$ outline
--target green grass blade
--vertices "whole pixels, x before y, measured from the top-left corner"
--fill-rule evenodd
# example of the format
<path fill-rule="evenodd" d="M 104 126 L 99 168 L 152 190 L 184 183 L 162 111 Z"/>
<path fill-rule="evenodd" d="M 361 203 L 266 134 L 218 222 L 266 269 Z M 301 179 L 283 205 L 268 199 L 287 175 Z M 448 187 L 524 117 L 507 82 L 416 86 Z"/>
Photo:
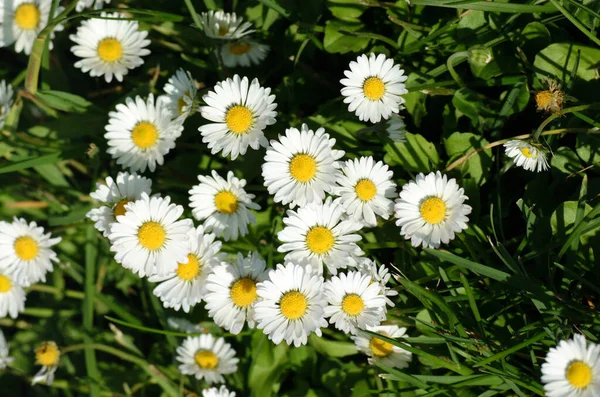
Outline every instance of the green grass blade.
<path fill-rule="evenodd" d="M 83 303 L 83 326 L 86 333 L 84 338 L 87 344 L 92 342 L 91 334 L 93 330 L 94 306 L 96 264 L 98 252 L 96 232 L 93 225 L 88 225 L 86 229 L 85 262 L 85 283 L 84 287 L 85 297 Z M 84 352 L 87 374 L 90 379 L 89 384 L 91 396 L 96 397 L 100 395 L 100 388 L 98 383 L 102 378 L 97 366 L 95 351 L 89 347 L 84 350 Z"/>
<path fill-rule="evenodd" d="M 548 336 L 548 334 L 544 331 L 526 340 L 503 351 L 493 355 L 485 359 L 480 361 L 473 365 L 474 368 L 480 367 L 486 365 L 495 361 L 500 360 L 515 352 L 524 348 Z"/>
<path fill-rule="evenodd" d="M 441 259 L 457 265 L 463 268 L 468 269 L 483 276 L 489 277 L 495 280 L 503 282 L 507 280 L 510 276 L 510 274 L 478 263 L 470 260 L 459 257 L 447 251 L 428 248 L 424 250 L 424 251 Z"/>

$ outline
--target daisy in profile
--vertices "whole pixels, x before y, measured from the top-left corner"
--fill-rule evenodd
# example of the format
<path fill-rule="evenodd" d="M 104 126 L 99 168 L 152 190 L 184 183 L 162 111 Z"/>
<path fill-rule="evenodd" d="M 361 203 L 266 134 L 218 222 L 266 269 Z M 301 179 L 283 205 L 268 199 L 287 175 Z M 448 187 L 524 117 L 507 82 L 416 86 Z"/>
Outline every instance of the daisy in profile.
<path fill-rule="evenodd" d="M 40 32 L 47 26 L 52 4 L 52 0 L 14 0 L 0 2 L 0 47 L 7 47 L 15 42 L 15 51 L 18 53 L 30 54 L 35 40 Z M 53 40 L 57 31 L 61 31 L 65 28 L 60 24 L 55 26 L 50 36 L 49 50 L 53 48 Z M 65 9 L 60 6 L 56 8 L 55 17 Z"/>
<path fill-rule="evenodd" d="M 235 392 L 231 392 L 223 385 L 218 389 L 215 387 L 208 389 L 206 389 L 202 390 L 202 396 L 205 397 L 235 397 L 236 393 Z"/>
<path fill-rule="evenodd" d="M 204 379 L 208 384 L 224 382 L 223 374 L 230 374 L 236 372 L 239 359 L 235 357 L 236 353 L 231 347 L 222 337 L 216 338 L 210 334 L 204 334 L 197 337 L 188 337 L 183 342 L 176 350 L 177 354 L 176 360 L 180 362 L 179 369 L 182 374 L 187 375 L 194 375 L 196 379 Z"/>
<path fill-rule="evenodd" d="M 171 120 L 172 116 L 162 96 L 155 101 L 151 93 L 145 102 L 139 95 L 135 99 L 127 98 L 125 104 L 118 104 L 115 111 L 109 112 L 109 123 L 105 127 L 106 132 L 104 136 L 108 141 L 109 148 L 107 152 L 117 159 L 117 163 L 134 171 L 145 171 L 147 167 L 152 173 L 156 168 L 156 164 L 162 165 L 166 154 L 175 147 L 175 140 L 181 135 L 183 128 L 181 123 Z"/>
<path fill-rule="evenodd" d="M 405 100 L 401 95 L 408 93 L 404 83 L 407 79 L 399 65 L 394 65 L 393 59 L 387 59 L 384 54 L 375 55 L 371 53 L 369 57 L 363 54 L 349 64 L 350 70 L 343 71 L 346 77 L 339 82 L 345 87 L 341 89 L 341 94 L 345 97 L 344 102 L 349 104 L 348 110 L 355 113 L 361 121 L 379 122 L 381 118 L 388 119 L 392 113 L 398 113 Z"/>
<path fill-rule="evenodd" d="M 575 334 L 571 340 L 561 340 L 557 347 L 550 349 L 541 368 L 542 375 L 541 380 L 544 385 L 544 391 L 548 397 L 597 397 L 600 392 L 600 345 L 592 343 L 587 344 L 584 335 Z"/>
<path fill-rule="evenodd" d="M 180 68 L 174 75 L 170 77 L 163 89 L 167 96 L 168 107 L 171 112 L 172 117 L 183 121 L 193 112 L 193 104 L 197 91 L 197 86 L 190 72 Z"/>
<path fill-rule="evenodd" d="M 267 126 L 275 123 L 276 111 L 275 95 L 270 95 L 272 89 L 261 87 L 256 77 L 250 84 L 247 77 L 240 78 L 236 73 L 233 79 L 229 78 L 216 84 L 213 90 L 203 96 L 203 100 L 207 105 L 200 108 L 201 116 L 212 122 L 199 127 L 203 142 L 208 144 L 212 154 L 220 152 L 224 156 L 231 154 L 231 159 L 235 160 L 238 156 L 246 153 L 248 146 L 256 150 L 261 146 L 266 147 L 268 142 L 264 135 L 263 131 Z"/>
<path fill-rule="evenodd" d="M 215 233 L 218 237 L 222 237 L 225 241 L 234 240 L 248 233 L 248 224 L 255 224 L 255 216 L 250 210 L 259 210 L 260 206 L 252 201 L 255 196 L 246 192 L 244 188 L 246 181 L 235 177 L 232 171 L 228 172 L 227 179 L 222 178 L 216 171 L 212 169 L 212 176 L 198 176 L 200 184 L 196 185 L 189 191 L 190 197 L 190 205 L 193 215 L 197 220 L 202 221 L 206 231 Z"/>
<path fill-rule="evenodd" d="M 545 153 L 537 147 L 522 140 L 512 140 L 505 143 L 504 144 L 506 155 L 513 159 L 515 165 L 523 168 L 528 171 L 537 172 L 546 171 L 549 167 Z"/>
<path fill-rule="evenodd" d="M 381 287 L 368 276 L 356 271 L 350 271 L 333 277 L 325 283 L 325 296 L 329 304 L 325 309 L 325 316 L 330 318 L 330 324 L 334 324 L 336 328 L 346 333 L 356 334 L 358 329 L 366 329 L 367 326 L 377 326 L 385 318 L 386 306 L 385 296 L 381 294 Z"/>
<path fill-rule="evenodd" d="M 356 266 L 358 258 L 365 253 L 355 244 L 362 239 L 356 232 L 362 228 L 360 224 L 352 220 L 345 220 L 343 207 L 329 197 L 324 203 L 318 202 L 307 205 L 298 209 L 298 211 L 288 210 L 283 221 L 286 227 L 278 233 L 278 239 L 285 243 L 278 247 L 278 252 L 288 252 L 284 260 L 297 263 L 307 261 L 312 264 L 314 269 L 322 273 L 325 264 L 330 273 L 336 275 L 337 269 Z"/>
<path fill-rule="evenodd" d="M 375 162 L 371 156 L 346 161 L 342 167 L 342 175 L 336 179 L 337 186 L 334 190 L 336 195 L 341 197 L 341 205 L 350 218 L 367 226 L 373 227 L 377 225 L 376 215 L 387 220 L 393 211 L 393 201 L 389 199 L 394 197 L 396 184 L 392 182 L 393 172 L 381 161 Z"/>
<path fill-rule="evenodd" d="M 76 7 L 76 12 L 80 12 L 87 8 L 92 8 L 92 6 L 94 10 L 99 10 L 103 8 L 105 4 L 109 4 L 111 0 L 78 0 Z"/>
<path fill-rule="evenodd" d="M 84 73 L 89 73 L 91 77 L 104 76 L 105 82 L 110 83 L 114 77 L 119 81 L 123 81 L 123 76 L 127 75 L 130 70 L 142 65 L 144 61 L 142 57 L 150 54 L 150 49 L 144 48 L 150 45 L 150 40 L 146 39 L 148 32 L 139 30 L 138 21 L 126 20 L 94 18 L 82 21 L 75 34 L 70 35 L 70 40 L 77 44 L 70 48 L 74 55 L 81 59 L 73 65 Z M 126 18 L 121 13 L 104 13 L 100 16 L 108 18 Z"/>
<path fill-rule="evenodd" d="M 385 265 L 378 267 L 376 262 L 366 258 L 359 261 L 357 268 L 362 274 L 367 275 L 375 282 L 379 284 L 381 291 L 381 293 L 385 298 L 387 305 L 394 307 L 395 305 L 389 297 L 396 296 L 398 295 L 398 291 L 394 290 L 387 286 L 391 275 Z"/>
<path fill-rule="evenodd" d="M 401 235 L 410 240 L 413 247 L 434 248 L 439 248 L 441 243 L 447 244 L 454 239 L 455 234 L 467 228 L 468 216 L 472 210 L 470 206 L 463 203 L 469 198 L 464 193 L 464 189 L 459 187 L 454 178 L 448 180 L 447 176 L 438 172 L 430 172 L 428 175 L 418 174 L 415 181 L 411 181 L 403 186 L 400 196 L 396 201 L 395 207 L 396 225 L 401 227 Z"/>
<path fill-rule="evenodd" d="M 386 130 L 390 139 L 394 142 L 399 143 L 406 142 L 406 125 L 403 118 L 400 114 L 392 114 L 388 120 L 386 124 Z"/>
<path fill-rule="evenodd" d="M 241 38 L 242 37 L 255 31 L 250 29 L 253 25 L 249 22 L 244 22 L 243 18 L 238 16 L 234 13 L 227 13 L 221 10 L 217 11 L 210 11 L 201 13 L 199 16 L 201 25 L 207 37 L 218 39 L 232 40 Z"/>
<path fill-rule="evenodd" d="M 257 293 L 260 299 L 255 306 L 255 318 L 257 322 L 257 328 L 261 329 L 277 345 L 284 340 L 289 345 L 293 344 L 297 347 L 306 344 L 308 336 L 313 332 L 318 336 L 322 336 L 320 328 L 327 326 L 327 322 L 324 318 L 324 308 L 327 304 L 323 294 L 323 277 L 313 272 L 310 266 L 303 266 L 289 262 L 284 265 L 278 264 L 276 269 L 269 271 L 268 280 L 262 282 L 257 285 Z"/>
<path fill-rule="evenodd" d="M 151 193 L 152 180 L 134 173 L 123 172 L 119 172 L 116 178 L 116 180 L 109 176 L 105 179 L 105 183 L 96 183 L 97 187 L 95 191 L 89 194 L 92 198 L 104 204 L 101 207 L 90 210 L 85 216 L 95 222 L 95 228 L 107 238 L 110 231 L 110 225 L 116 221 L 116 217 L 125 214 L 125 205 L 133 201 L 141 199 L 143 193 L 150 195 Z"/>
<path fill-rule="evenodd" d="M 19 313 L 24 311 L 25 307 L 24 305 L 26 298 L 23 288 L 8 274 L 4 271 L 0 269 L 0 319 L 9 316 L 14 319 L 17 318 Z"/>
<path fill-rule="evenodd" d="M 189 233 L 193 226 L 192 221 L 188 219 L 178 220 L 184 211 L 182 206 L 170 203 L 170 197 L 149 197 L 146 193 L 142 193 L 141 199 L 125 205 L 125 214 L 117 217 L 117 222 L 112 223 L 108 237 L 111 243 L 111 251 L 115 253 L 115 260 L 141 277 L 156 275 L 167 275 L 177 270 L 179 263 L 188 263 L 188 255 L 190 251 Z"/>
<path fill-rule="evenodd" d="M 271 140 L 265 156 L 265 162 L 262 166 L 262 174 L 265 180 L 265 184 L 270 194 L 274 195 L 274 201 L 279 202 L 292 208 L 323 200 L 326 193 L 331 193 L 334 185 L 340 174 L 338 160 L 344 155 L 344 151 L 332 149 L 336 141 L 325 132 L 324 128 L 320 128 L 313 132 L 306 124 L 302 124 L 301 129 L 291 128 L 286 129 L 284 137 L 280 135 L 278 140 Z"/>
<path fill-rule="evenodd" d="M 367 355 L 369 364 L 373 365 L 378 363 L 393 368 L 402 369 L 408 367 L 412 357 L 412 353 L 381 339 L 359 331 L 358 336 L 350 336 L 355 343 L 357 349 Z M 367 326 L 366 330 L 394 339 L 405 337 L 406 328 L 401 328 L 395 325 L 382 325 L 378 326 Z"/>
<path fill-rule="evenodd" d="M 221 55 L 224 65 L 230 68 L 239 66 L 243 67 L 247 67 L 260 64 L 265 59 L 270 48 L 268 45 L 262 44 L 250 39 L 244 38 L 239 40 L 227 42 L 221 46 Z"/>
<path fill-rule="evenodd" d="M 52 238 L 50 233 L 44 234 L 44 228 L 37 226 L 36 222 L 27 223 L 25 219 L 15 217 L 12 223 L 2 222 L 0 226 L 0 270 L 10 275 L 13 280 L 20 285 L 26 287 L 39 281 L 46 282 L 45 274 L 53 269 L 53 262 L 59 262 L 56 253 L 50 248 L 61 241 L 60 237 Z"/>
<path fill-rule="evenodd" d="M 9 345 L 6 340 L 2 330 L 0 330 L 0 370 L 2 370 L 8 367 L 14 360 L 14 358 L 9 356 Z"/>
<path fill-rule="evenodd" d="M 189 229 L 190 245 L 187 263 L 178 263 L 176 270 L 164 276 L 151 276 L 148 281 L 161 283 L 152 292 L 163 301 L 164 307 L 176 310 L 183 308 L 184 312 L 188 313 L 191 307 L 200 302 L 206 293 L 206 280 L 213 267 L 219 264 L 225 255 L 219 253 L 221 242 L 215 240 L 215 235 L 211 233 L 205 233 L 204 228 L 200 226 L 195 229 Z"/>
<path fill-rule="evenodd" d="M 9 111 L 12 106 L 13 102 L 13 97 L 14 93 L 13 89 L 11 85 L 6 83 L 3 79 L 0 83 L 0 129 L 4 128 L 5 121 Z"/>
<path fill-rule="evenodd" d="M 32 385 L 42 382 L 48 385 L 52 384 L 54 379 L 54 375 L 58 367 L 61 354 L 59 349 L 56 343 L 52 341 L 41 343 L 43 344 L 35 351 L 36 360 L 36 364 L 42 365 L 42 367 L 32 379 Z"/>

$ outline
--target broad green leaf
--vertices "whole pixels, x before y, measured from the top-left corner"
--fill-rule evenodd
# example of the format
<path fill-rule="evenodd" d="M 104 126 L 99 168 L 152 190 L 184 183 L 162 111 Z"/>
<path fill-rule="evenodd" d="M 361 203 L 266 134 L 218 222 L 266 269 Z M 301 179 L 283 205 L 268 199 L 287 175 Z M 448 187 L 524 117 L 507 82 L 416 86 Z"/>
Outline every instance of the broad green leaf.
<path fill-rule="evenodd" d="M 571 43 L 554 43 L 540 51 L 535 58 L 534 67 L 537 73 L 541 76 L 552 77 L 563 82 L 568 82 L 577 62 L 578 52 L 579 54 L 579 62 L 577 70 L 575 74 L 578 78 L 588 82 L 597 79 L 598 74 L 597 70 L 597 66 L 600 61 L 600 49 Z"/>
<path fill-rule="evenodd" d="M 483 137 L 472 133 L 465 133 L 455 132 L 444 140 L 444 145 L 450 159 L 449 164 L 458 158 L 472 151 L 483 147 L 489 143 Z M 471 157 L 458 168 L 464 175 L 470 175 L 478 185 L 482 185 L 487 179 L 490 173 L 491 168 L 493 165 L 491 148 L 479 152 Z"/>
<path fill-rule="evenodd" d="M 83 113 L 92 103 L 77 95 L 65 92 L 49 90 L 39 90 L 36 95 L 42 102 L 54 109 L 68 112 Z"/>
<path fill-rule="evenodd" d="M 577 216 L 578 201 L 568 201 L 559 205 L 557 209 L 553 213 L 550 220 L 553 234 L 559 241 L 563 241 L 570 236 Z M 597 230 L 593 230 L 581 235 L 582 242 L 585 244 L 589 238 L 597 232 Z M 584 215 L 587 215 L 592 209 L 591 205 L 585 204 Z"/>
<path fill-rule="evenodd" d="M 252 362 L 248 376 L 248 384 L 251 390 L 251 396 L 256 397 L 268 397 L 274 395 L 273 387 L 278 382 L 281 375 L 288 360 L 287 353 L 289 347 L 284 343 L 275 346 L 264 334 L 258 332 L 253 334 L 252 343 L 249 349 L 253 357 Z"/>
<path fill-rule="evenodd" d="M 330 53 L 336 53 L 359 52 L 364 50 L 369 43 L 370 38 L 364 37 L 354 37 L 342 34 L 340 30 L 351 32 L 355 32 L 364 28 L 364 24 L 347 22 L 337 20 L 328 20 L 326 24 L 323 44 L 326 51 Z"/>
<path fill-rule="evenodd" d="M 420 172 L 428 172 L 437 169 L 440 163 L 440 159 L 434 144 L 428 141 L 419 134 L 406 133 L 407 141 L 403 143 L 387 143 L 384 147 L 385 152 L 384 161 L 391 166 L 398 165 L 409 171 Z"/>
<path fill-rule="evenodd" d="M 0 174 L 20 170 L 51 163 L 55 163 L 59 161 L 61 156 L 61 152 L 55 152 L 55 153 L 39 156 L 37 156 L 5 166 L 0 168 Z"/>
<path fill-rule="evenodd" d="M 576 151 L 580 158 L 587 164 L 596 164 L 596 165 L 600 164 L 600 139 L 597 135 L 585 134 L 578 134 L 577 138 L 576 147 Z"/>
<path fill-rule="evenodd" d="M 327 7 L 336 18 L 343 20 L 354 22 L 360 17 L 367 8 L 361 0 L 327 0 Z"/>
<path fill-rule="evenodd" d="M 317 351 L 322 354 L 331 357 L 344 357 L 358 354 L 358 351 L 355 346 L 354 343 L 330 340 L 323 337 L 318 337 L 312 333 L 309 337 L 309 345 L 313 347 Z"/>
<path fill-rule="evenodd" d="M 551 41 L 551 37 L 550 32 L 544 24 L 537 22 L 529 22 L 521 32 L 518 38 L 521 48 L 530 61 L 534 60 L 537 53 L 542 49 L 549 45 Z"/>
<path fill-rule="evenodd" d="M 570 148 L 562 146 L 555 150 L 550 158 L 551 172 L 556 172 L 556 170 L 560 171 L 566 174 L 571 174 L 577 172 L 583 168 L 581 161 L 575 152 Z"/>

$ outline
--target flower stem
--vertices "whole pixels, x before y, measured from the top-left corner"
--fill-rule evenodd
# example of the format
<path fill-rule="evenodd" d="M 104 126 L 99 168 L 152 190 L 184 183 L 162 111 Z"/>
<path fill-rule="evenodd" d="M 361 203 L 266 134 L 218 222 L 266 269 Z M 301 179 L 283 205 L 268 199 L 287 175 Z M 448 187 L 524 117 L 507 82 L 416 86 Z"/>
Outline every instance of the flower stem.
<path fill-rule="evenodd" d="M 468 58 L 468 52 L 466 51 L 462 51 L 452 54 L 447 60 L 447 67 L 451 75 L 456 82 L 462 87 L 466 86 L 465 85 L 463 81 L 460 77 L 456 72 L 454 68 L 455 64 L 455 61 L 458 59 L 463 60 Z"/>
<path fill-rule="evenodd" d="M 594 103 L 586 105 L 582 105 L 564 109 L 558 113 L 553 114 L 546 119 L 538 128 L 533 136 L 533 140 L 537 142 L 542 133 L 543 129 L 551 122 L 555 119 L 565 114 L 569 113 L 578 112 L 589 109 L 595 109 L 600 108 L 600 102 L 596 102 L 598 103 Z"/>

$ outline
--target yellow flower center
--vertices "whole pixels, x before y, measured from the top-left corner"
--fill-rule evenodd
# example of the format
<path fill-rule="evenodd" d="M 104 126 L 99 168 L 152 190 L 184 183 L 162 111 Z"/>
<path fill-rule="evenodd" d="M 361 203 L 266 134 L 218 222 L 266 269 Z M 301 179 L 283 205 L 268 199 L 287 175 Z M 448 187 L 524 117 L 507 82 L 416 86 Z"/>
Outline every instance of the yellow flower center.
<path fill-rule="evenodd" d="M 166 239 L 166 232 L 162 225 L 156 222 L 152 221 L 148 221 L 140 226 L 138 230 L 138 239 L 141 246 L 149 250 L 156 250 L 162 247 Z"/>
<path fill-rule="evenodd" d="M 529 147 L 523 147 L 519 149 L 522 154 L 527 158 L 532 158 L 534 154 L 530 149 Z"/>
<path fill-rule="evenodd" d="M 11 290 L 12 285 L 11 280 L 7 277 L 3 275 L 0 275 L 0 293 L 5 293 Z"/>
<path fill-rule="evenodd" d="M 97 53 L 101 60 L 111 63 L 117 61 L 121 59 L 123 54 L 123 48 L 120 42 L 113 38 L 105 38 L 99 42 L 97 49 Z"/>
<path fill-rule="evenodd" d="M 184 280 L 190 281 L 197 277 L 201 271 L 201 265 L 197 257 L 192 254 L 188 254 L 188 263 L 186 264 L 178 263 L 178 268 L 176 272 L 179 277 Z"/>
<path fill-rule="evenodd" d="M 256 282 L 249 278 L 242 278 L 236 281 L 235 281 L 231 288 L 230 292 L 230 296 L 235 305 L 239 307 L 244 307 L 248 306 L 252 304 L 256 301 L 257 297 L 256 289 Z"/>
<path fill-rule="evenodd" d="M 141 149 L 146 149 L 156 144 L 158 140 L 158 131 L 156 127 L 152 122 L 143 121 L 136 124 L 132 131 L 131 136 L 134 143 L 137 146 Z"/>
<path fill-rule="evenodd" d="M 251 47 L 251 45 L 246 43 L 235 43 L 237 44 L 232 44 L 230 47 L 230 53 L 234 55 L 242 55 L 250 51 Z"/>
<path fill-rule="evenodd" d="M 218 34 L 220 36 L 224 36 L 229 32 L 229 28 L 227 26 L 223 25 L 219 25 Z"/>
<path fill-rule="evenodd" d="M 290 320 L 294 320 L 298 319 L 303 316 L 306 311 L 308 305 L 306 297 L 301 293 L 297 291 L 291 291 L 284 294 L 279 303 L 281 312 L 286 318 Z"/>
<path fill-rule="evenodd" d="M 420 207 L 420 213 L 422 217 L 427 223 L 434 224 L 440 223 L 445 218 L 446 214 L 446 206 L 443 200 L 437 197 L 430 197 L 423 201 Z"/>
<path fill-rule="evenodd" d="M 186 91 L 183 96 L 180 97 L 177 102 L 178 106 L 178 111 L 180 115 L 184 113 L 184 107 L 188 106 L 184 99 L 186 96 L 189 97 L 190 97 L 190 92 L 188 91 Z"/>
<path fill-rule="evenodd" d="M 591 384 L 593 377 L 592 371 L 590 367 L 585 363 L 581 361 L 573 361 L 568 367 L 566 373 L 567 380 L 571 383 L 570 384 L 576 388 L 585 388 Z"/>
<path fill-rule="evenodd" d="M 378 338 L 371 338 L 369 345 L 372 355 L 378 357 L 385 357 L 392 353 L 393 349 L 393 345 L 390 343 Z"/>
<path fill-rule="evenodd" d="M 316 173 L 317 167 L 316 161 L 312 156 L 305 154 L 296 154 L 290 162 L 289 166 L 289 170 L 292 177 L 296 180 L 300 182 L 307 182 L 313 179 Z"/>
<path fill-rule="evenodd" d="M 314 253 L 319 254 L 323 254 L 328 252 L 333 246 L 335 242 L 335 239 L 332 232 L 328 228 L 320 226 L 316 226 L 309 230 L 306 236 L 306 244 L 309 249 Z"/>
<path fill-rule="evenodd" d="M 553 99 L 553 94 L 551 91 L 545 90 L 547 91 L 542 91 L 537 93 L 535 97 L 536 103 L 539 109 L 543 108 L 545 109 L 550 107 Z"/>
<path fill-rule="evenodd" d="M 56 343 L 52 342 L 46 342 L 39 347 L 36 351 L 36 361 L 40 364 L 48 367 L 53 366 L 57 364 L 60 358 L 60 352 Z"/>
<path fill-rule="evenodd" d="M 365 96 L 369 99 L 375 101 L 379 100 L 384 95 L 385 91 L 385 86 L 383 82 L 380 78 L 376 77 L 371 77 L 366 79 L 363 86 L 363 91 Z"/>
<path fill-rule="evenodd" d="M 355 186 L 355 191 L 359 199 L 363 201 L 368 201 L 374 198 L 377 192 L 376 186 L 371 180 L 367 179 L 360 179 Z"/>
<path fill-rule="evenodd" d="M 238 200 L 236 195 L 229 191 L 223 190 L 218 193 L 215 197 L 215 206 L 218 211 L 225 214 L 234 214 L 237 210 L 238 204 Z"/>
<path fill-rule="evenodd" d="M 359 295 L 355 294 L 348 294 L 343 298 L 341 307 L 343 312 L 349 315 L 354 316 L 360 314 L 363 310 L 365 305 L 363 299 Z"/>
<path fill-rule="evenodd" d="M 39 247 L 37 242 L 32 238 L 28 236 L 21 236 L 15 240 L 14 249 L 16 254 L 21 260 L 28 261 L 32 260 L 37 257 L 39 251 Z"/>
<path fill-rule="evenodd" d="M 115 217 L 125 215 L 126 212 L 125 205 L 133 201 L 126 199 L 124 199 L 118 203 L 114 206 L 113 211 Z"/>
<path fill-rule="evenodd" d="M 22 29 L 27 30 L 31 30 L 35 29 L 38 25 L 40 21 L 40 16 L 41 16 L 39 8 L 35 4 L 29 3 L 25 3 L 16 8 L 14 16 L 14 20 L 17 25 Z"/>
<path fill-rule="evenodd" d="M 251 111 L 247 107 L 240 105 L 236 105 L 229 109 L 226 114 L 225 119 L 227 126 L 229 130 L 236 134 L 242 134 L 247 132 L 251 126 L 253 121 L 253 116 Z"/>
<path fill-rule="evenodd" d="M 219 360 L 215 353 L 209 350 L 199 350 L 195 355 L 194 359 L 198 366 L 203 369 L 213 369 L 217 367 Z"/>

